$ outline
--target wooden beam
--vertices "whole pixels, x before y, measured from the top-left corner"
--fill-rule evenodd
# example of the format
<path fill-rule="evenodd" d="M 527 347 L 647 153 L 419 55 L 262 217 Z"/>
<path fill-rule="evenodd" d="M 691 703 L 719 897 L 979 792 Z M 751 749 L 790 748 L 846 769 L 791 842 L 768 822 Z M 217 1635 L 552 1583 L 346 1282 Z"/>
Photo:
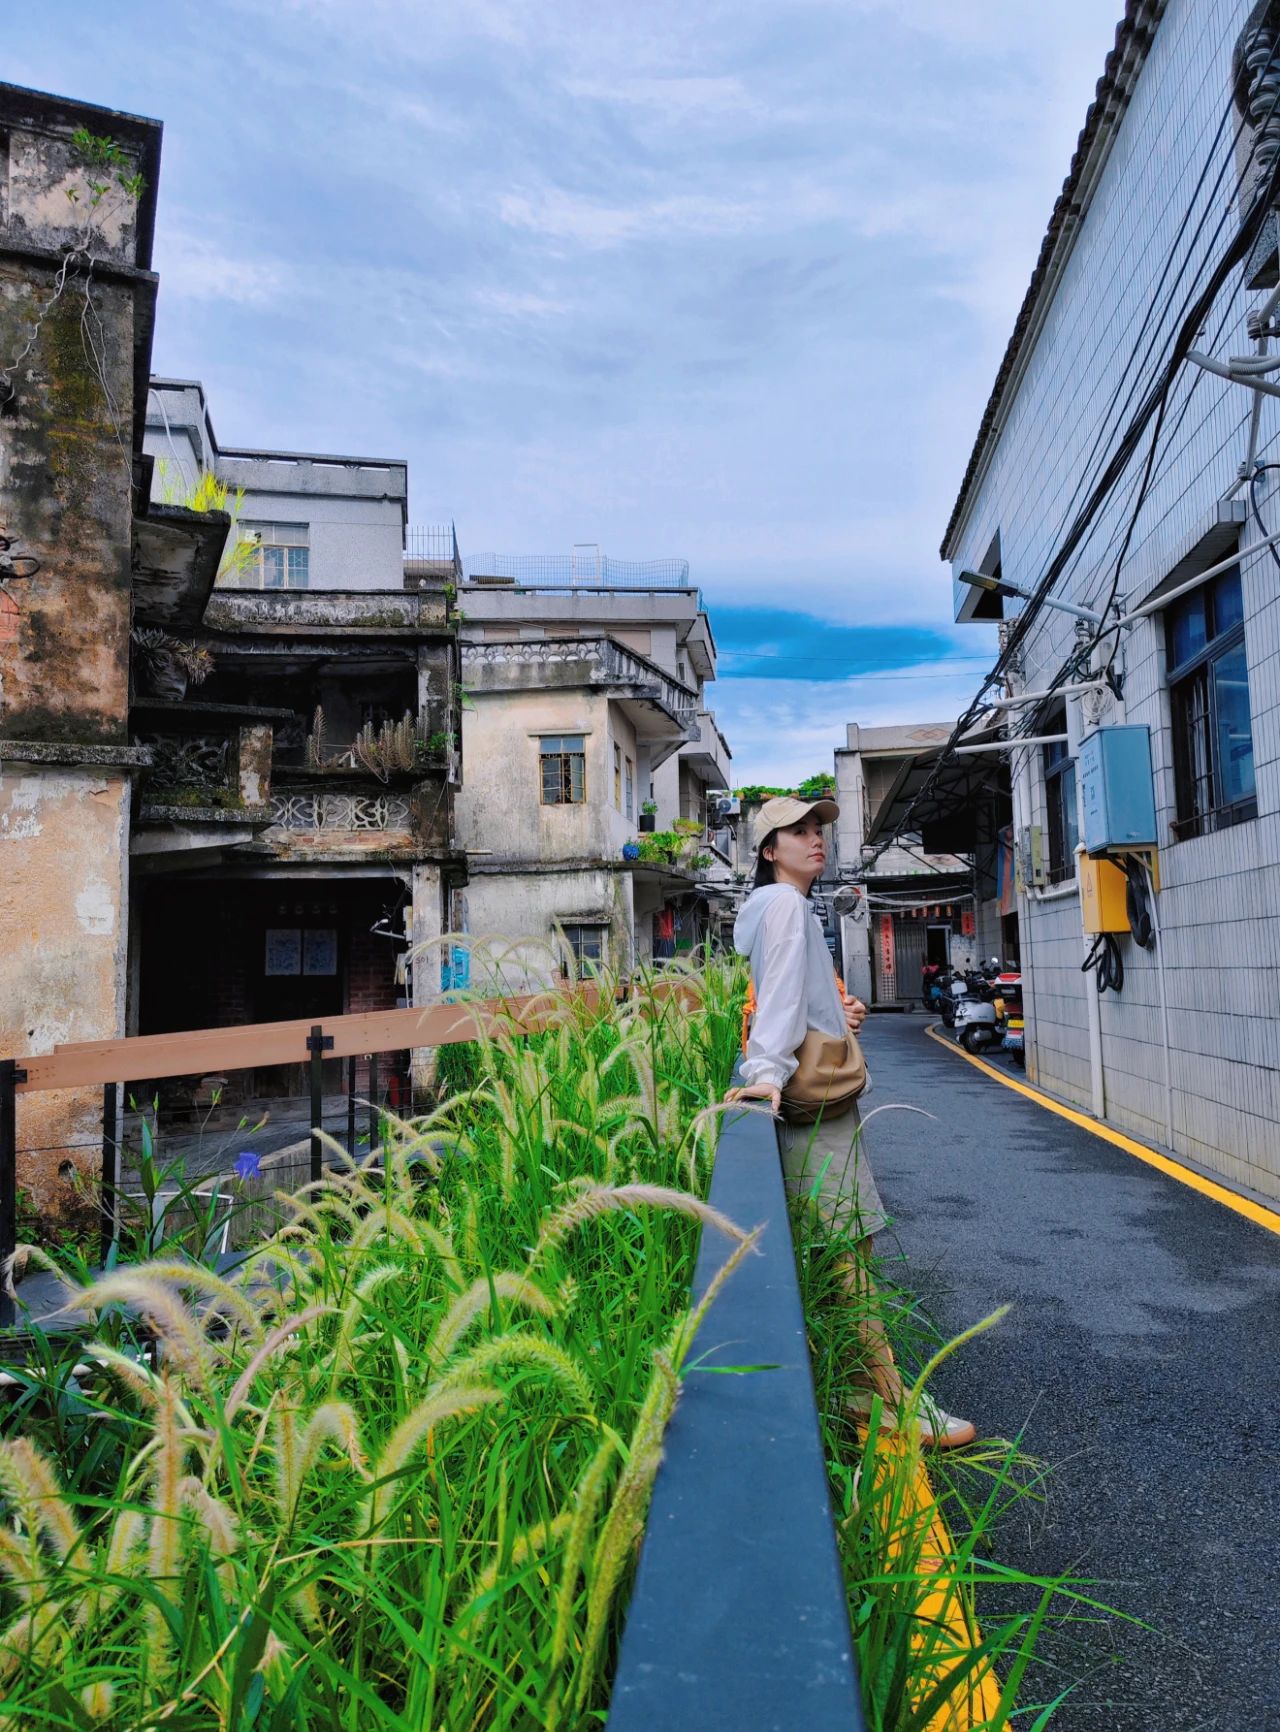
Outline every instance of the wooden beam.
<path fill-rule="evenodd" d="M 18 1088 L 24 1093 L 224 1071 L 308 1061 L 307 1041 L 314 1017 L 282 1022 L 234 1026 L 66 1045 L 20 1061 L 28 1077 Z M 541 993 L 508 998 L 337 1016 L 323 1020 L 324 1033 L 334 1036 L 333 1057 L 445 1045 L 475 1039 L 481 1029 L 515 1025 L 518 1032 L 534 1032 L 548 1021 L 549 994 Z M 599 989 L 591 985 L 579 989 L 579 995 L 594 1003 Z"/>

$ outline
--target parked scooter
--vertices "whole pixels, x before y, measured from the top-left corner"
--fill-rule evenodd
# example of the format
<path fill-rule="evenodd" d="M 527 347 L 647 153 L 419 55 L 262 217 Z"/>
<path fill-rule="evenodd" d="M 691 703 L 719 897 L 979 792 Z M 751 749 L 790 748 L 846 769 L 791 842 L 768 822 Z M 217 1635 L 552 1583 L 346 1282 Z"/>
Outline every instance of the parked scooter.
<path fill-rule="evenodd" d="M 998 1034 L 998 1021 L 991 982 L 997 965 L 994 961 L 989 974 L 986 969 L 969 971 L 952 986 L 955 1003 L 953 1024 L 958 1042 L 970 1053 L 980 1052 L 995 1042 Z"/>
<path fill-rule="evenodd" d="M 947 973 L 942 964 L 926 960 L 922 965 L 922 1007 L 926 1012 L 941 1013 Z"/>
<path fill-rule="evenodd" d="M 994 1001 L 1001 1031 L 1000 1048 L 1010 1054 L 1015 1064 L 1025 1070 L 1025 1025 L 1023 1013 L 1022 983 L 1020 972 L 1006 969 L 996 980 L 997 995 Z"/>

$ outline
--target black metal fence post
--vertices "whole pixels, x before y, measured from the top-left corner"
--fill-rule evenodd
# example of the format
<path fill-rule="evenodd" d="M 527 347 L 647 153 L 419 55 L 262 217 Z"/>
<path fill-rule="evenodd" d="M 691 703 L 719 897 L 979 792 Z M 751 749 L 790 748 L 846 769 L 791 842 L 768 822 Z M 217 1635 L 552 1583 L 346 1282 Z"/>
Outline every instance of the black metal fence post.
<path fill-rule="evenodd" d="M 354 1159 L 356 1152 L 356 1059 L 353 1054 L 347 1060 L 347 1128 L 346 1141 L 348 1154 Z"/>
<path fill-rule="evenodd" d="M 313 1025 L 307 1040 L 307 1048 L 310 1055 L 310 1176 L 313 1183 L 323 1177 L 323 1147 L 320 1133 L 323 1122 L 323 1054 L 334 1047 L 334 1037 L 325 1035 L 321 1025 Z"/>
<path fill-rule="evenodd" d="M 369 1088 L 369 1153 L 372 1154 L 378 1143 L 379 1123 L 380 1119 L 378 1097 L 379 1080 L 377 1055 L 372 1052 L 369 1056 L 368 1084 Z"/>
<path fill-rule="evenodd" d="M 121 1167 L 119 1142 L 120 1134 L 120 1084 L 108 1083 L 103 1086 L 103 1136 L 100 1193 L 101 1227 L 101 1263 L 106 1266 L 117 1232 L 118 1188 Z"/>
<path fill-rule="evenodd" d="M 8 1265 L 15 1252 L 17 1239 L 16 1164 L 16 1084 L 26 1080 L 27 1074 L 13 1059 L 0 1060 L 0 1267 L 4 1272 L 4 1289 L 10 1285 L 13 1277 Z M 16 1313 L 14 1301 L 5 1289 L 0 1291 L 0 1326 L 9 1327 L 15 1322 Z"/>

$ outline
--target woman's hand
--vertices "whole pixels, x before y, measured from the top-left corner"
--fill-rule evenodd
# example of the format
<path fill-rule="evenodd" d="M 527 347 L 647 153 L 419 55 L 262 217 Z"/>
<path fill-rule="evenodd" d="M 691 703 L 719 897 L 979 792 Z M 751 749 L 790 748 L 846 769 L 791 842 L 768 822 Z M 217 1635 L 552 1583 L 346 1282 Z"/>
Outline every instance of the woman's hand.
<path fill-rule="evenodd" d="M 754 1099 L 763 1099 L 768 1101 L 772 1113 L 776 1116 L 780 1113 L 781 1099 L 781 1091 L 779 1087 L 762 1082 L 729 1088 L 725 1097 L 726 1102 L 742 1102 Z"/>
<path fill-rule="evenodd" d="M 867 1006 L 856 997 L 841 989 L 841 997 L 847 1026 L 852 1033 L 858 1033 L 868 1013 Z"/>

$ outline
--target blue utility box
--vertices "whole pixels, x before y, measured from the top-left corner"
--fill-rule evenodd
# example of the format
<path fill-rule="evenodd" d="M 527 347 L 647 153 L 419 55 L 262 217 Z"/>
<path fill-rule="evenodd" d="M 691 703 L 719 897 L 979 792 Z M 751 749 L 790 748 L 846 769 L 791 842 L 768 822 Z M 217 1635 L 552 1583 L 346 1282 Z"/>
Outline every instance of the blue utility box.
<path fill-rule="evenodd" d="M 1084 812 L 1084 848 L 1089 855 L 1157 844 L 1154 786 L 1149 728 L 1144 724 L 1101 726 L 1081 741 L 1078 764 Z"/>

